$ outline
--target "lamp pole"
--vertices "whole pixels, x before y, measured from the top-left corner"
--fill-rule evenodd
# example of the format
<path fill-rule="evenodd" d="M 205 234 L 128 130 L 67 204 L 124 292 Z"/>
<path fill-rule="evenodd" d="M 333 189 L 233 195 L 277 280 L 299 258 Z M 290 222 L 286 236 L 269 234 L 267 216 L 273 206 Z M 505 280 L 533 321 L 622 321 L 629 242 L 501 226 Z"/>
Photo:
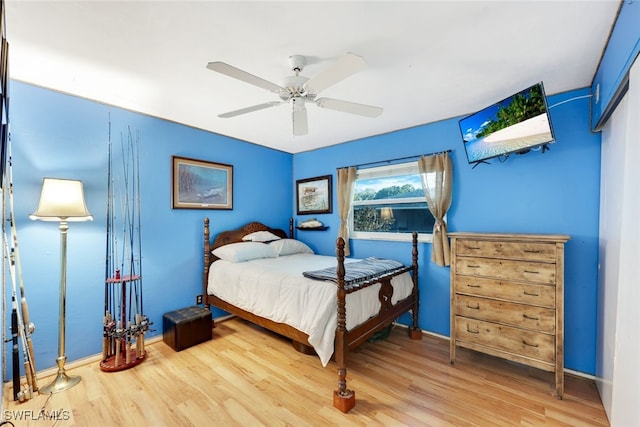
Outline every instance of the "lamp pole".
<path fill-rule="evenodd" d="M 40 393 L 45 394 L 52 394 L 66 390 L 74 386 L 80 382 L 81 378 L 80 376 L 71 377 L 66 374 L 65 367 L 66 360 L 65 349 L 66 306 L 66 272 L 67 238 L 68 224 L 65 218 L 59 223 L 60 237 L 61 261 L 60 296 L 59 294 L 59 325 L 58 348 L 58 356 L 56 360 L 58 368 L 57 376 L 52 383 L 40 389 Z"/>

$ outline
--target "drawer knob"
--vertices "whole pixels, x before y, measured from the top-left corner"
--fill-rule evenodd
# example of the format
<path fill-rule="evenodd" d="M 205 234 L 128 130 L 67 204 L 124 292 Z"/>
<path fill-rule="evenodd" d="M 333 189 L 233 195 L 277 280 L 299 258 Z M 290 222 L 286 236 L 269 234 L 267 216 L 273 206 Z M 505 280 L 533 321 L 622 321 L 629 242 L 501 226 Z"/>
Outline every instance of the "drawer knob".
<path fill-rule="evenodd" d="M 477 304 L 475 306 L 471 306 L 468 302 L 467 304 L 467 308 L 476 310 L 480 309 L 479 303 L 475 303 Z"/>
<path fill-rule="evenodd" d="M 472 268 L 481 268 L 479 267 L 481 266 L 477 265 L 468 264 L 467 267 Z"/>
<path fill-rule="evenodd" d="M 538 271 L 524 270 L 525 273 L 535 274 L 539 274 L 539 272 Z"/>
<path fill-rule="evenodd" d="M 523 318 L 530 320 L 536 320 L 536 321 L 540 319 L 538 317 L 530 316 L 525 313 L 524 315 L 523 313 Z"/>
<path fill-rule="evenodd" d="M 477 329 L 474 330 L 470 329 L 469 325 L 467 325 L 466 330 L 467 332 L 475 334 L 479 334 L 479 330 Z"/>
<path fill-rule="evenodd" d="M 472 288 L 480 288 L 481 286 L 477 284 L 468 284 L 465 286 Z"/>
<path fill-rule="evenodd" d="M 538 250 L 524 250 L 525 253 L 539 253 L 542 251 Z"/>
<path fill-rule="evenodd" d="M 538 347 L 538 344 L 532 344 L 528 342 L 524 339 L 523 338 L 522 342 L 524 345 L 536 348 Z"/>
<path fill-rule="evenodd" d="M 531 296 L 535 296 L 535 297 L 539 296 L 539 294 L 534 292 L 523 291 L 524 295 Z"/>

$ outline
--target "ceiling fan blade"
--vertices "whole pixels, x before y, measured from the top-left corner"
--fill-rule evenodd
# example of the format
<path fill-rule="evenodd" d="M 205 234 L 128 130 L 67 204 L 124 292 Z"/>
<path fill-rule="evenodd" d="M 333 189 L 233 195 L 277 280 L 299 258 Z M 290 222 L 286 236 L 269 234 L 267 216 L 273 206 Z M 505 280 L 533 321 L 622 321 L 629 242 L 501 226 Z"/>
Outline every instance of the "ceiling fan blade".
<path fill-rule="evenodd" d="M 339 59 L 328 68 L 321 72 L 317 75 L 308 80 L 304 86 L 309 93 L 316 94 L 328 87 L 333 85 L 357 72 L 366 67 L 366 63 L 362 57 L 348 52 Z"/>
<path fill-rule="evenodd" d="M 356 103 L 340 100 L 329 98 L 320 98 L 315 100 L 315 103 L 320 107 L 363 116 L 374 118 L 379 116 L 383 112 L 383 108 L 374 106 Z"/>
<path fill-rule="evenodd" d="M 300 136 L 308 134 L 308 128 L 307 111 L 305 106 L 304 101 L 296 103 L 296 98 L 292 99 L 293 107 L 292 111 L 293 133 L 294 136 Z"/>
<path fill-rule="evenodd" d="M 217 115 L 222 118 L 229 118 L 248 113 L 264 109 L 282 104 L 282 102 L 277 101 L 269 102 L 240 109 Z"/>
<path fill-rule="evenodd" d="M 208 62 L 207 68 L 225 75 L 276 93 L 281 93 L 286 90 L 280 86 L 256 76 L 223 62 Z"/>

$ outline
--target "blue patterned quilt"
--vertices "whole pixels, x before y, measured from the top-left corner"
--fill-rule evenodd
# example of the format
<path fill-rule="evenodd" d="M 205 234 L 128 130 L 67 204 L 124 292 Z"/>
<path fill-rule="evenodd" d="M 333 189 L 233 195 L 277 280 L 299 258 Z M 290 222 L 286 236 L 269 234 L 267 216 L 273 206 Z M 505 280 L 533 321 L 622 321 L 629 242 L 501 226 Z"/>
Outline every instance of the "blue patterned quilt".
<path fill-rule="evenodd" d="M 404 267 L 400 262 L 394 260 L 384 259 L 374 257 L 370 257 L 362 260 L 349 263 L 345 263 L 345 285 L 351 285 L 372 279 L 383 274 L 390 273 Z M 330 267 L 325 269 L 303 272 L 303 276 L 311 279 L 320 280 L 328 280 L 337 282 L 337 267 Z"/>

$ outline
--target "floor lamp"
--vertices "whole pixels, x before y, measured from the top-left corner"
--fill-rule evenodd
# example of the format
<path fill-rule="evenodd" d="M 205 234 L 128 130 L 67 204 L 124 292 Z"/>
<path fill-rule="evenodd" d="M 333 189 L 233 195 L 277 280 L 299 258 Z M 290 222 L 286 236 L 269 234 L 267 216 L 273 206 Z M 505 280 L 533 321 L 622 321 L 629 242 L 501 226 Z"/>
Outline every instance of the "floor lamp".
<path fill-rule="evenodd" d="M 50 178 L 44 178 L 40 200 L 37 211 L 30 215 L 31 220 L 54 221 L 59 221 L 61 256 L 61 268 L 59 306 L 59 322 L 58 355 L 56 361 L 58 368 L 57 376 L 51 384 L 40 388 L 39 392 L 43 394 L 51 394 L 67 390 L 80 382 L 81 377 L 68 377 L 64 367 L 66 362 L 65 347 L 65 313 L 66 291 L 66 266 L 68 222 L 77 221 L 89 221 L 94 218 L 88 211 L 84 199 L 82 182 L 77 180 Z"/>

